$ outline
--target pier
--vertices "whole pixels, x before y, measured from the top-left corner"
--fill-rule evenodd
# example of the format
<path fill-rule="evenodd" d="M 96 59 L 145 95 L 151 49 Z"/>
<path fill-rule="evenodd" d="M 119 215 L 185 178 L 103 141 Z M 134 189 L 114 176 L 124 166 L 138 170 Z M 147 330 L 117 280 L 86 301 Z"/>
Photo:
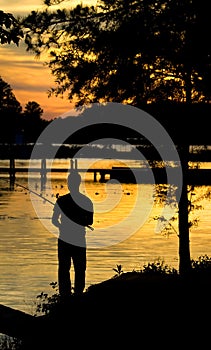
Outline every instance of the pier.
<path fill-rule="evenodd" d="M 76 169 L 80 173 L 88 172 L 93 174 L 93 182 L 105 182 L 109 180 L 116 180 L 122 183 L 141 183 L 145 184 L 149 183 L 164 184 L 168 183 L 166 168 L 152 167 L 154 168 L 128 167 L 121 167 L 101 168 L 78 168 L 78 164 L 77 159 L 70 159 L 70 168 L 48 168 L 46 165 L 46 159 L 40 159 L 40 167 L 29 168 L 25 167 L 16 167 L 15 160 L 11 159 L 8 167 L 0 167 L 0 174 L 8 174 L 11 180 L 15 180 L 16 173 L 27 173 L 29 174 L 36 173 L 40 174 L 41 180 L 45 180 L 48 174 L 55 173 L 68 173 L 72 169 Z M 211 185 L 211 169 L 188 169 L 188 184 L 197 185 Z M 170 174 L 172 178 L 176 178 L 179 173 L 179 169 L 172 167 L 168 169 L 168 174 Z"/>

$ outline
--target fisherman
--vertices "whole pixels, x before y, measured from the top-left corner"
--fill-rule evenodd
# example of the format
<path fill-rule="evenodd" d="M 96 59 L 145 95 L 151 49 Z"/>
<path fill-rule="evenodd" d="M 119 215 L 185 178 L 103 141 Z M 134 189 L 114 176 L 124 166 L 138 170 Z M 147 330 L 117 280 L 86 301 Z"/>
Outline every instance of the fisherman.
<path fill-rule="evenodd" d="M 70 275 L 70 270 L 73 262 L 75 276 L 74 287 L 74 295 L 80 295 L 83 293 L 85 286 L 86 258 L 86 227 L 92 225 L 93 223 L 94 208 L 91 199 L 80 192 L 81 176 L 74 168 L 68 176 L 67 181 L 69 193 L 59 197 L 55 203 L 52 218 L 52 223 L 59 228 L 58 247 L 58 278 L 59 292 L 60 296 L 65 298 L 70 296 L 72 292 L 72 285 Z"/>

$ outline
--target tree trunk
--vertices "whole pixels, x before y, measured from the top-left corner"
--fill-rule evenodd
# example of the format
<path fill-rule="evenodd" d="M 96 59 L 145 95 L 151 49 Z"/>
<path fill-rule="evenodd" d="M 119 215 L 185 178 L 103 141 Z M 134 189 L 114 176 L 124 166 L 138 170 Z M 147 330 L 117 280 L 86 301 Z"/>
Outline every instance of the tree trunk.
<path fill-rule="evenodd" d="M 179 271 L 182 276 L 188 275 L 191 271 L 190 251 L 189 232 L 189 217 L 188 186 L 188 172 L 189 164 L 188 166 L 189 158 L 189 143 L 181 145 L 180 154 L 181 165 L 183 174 L 183 183 L 181 196 L 179 204 L 179 265 Z M 191 82 L 192 66 L 188 60 L 185 65 L 185 84 L 186 102 L 186 106 L 190 106 L 192 102 L 192 80 Z M 189 109 L 187 107 L 186 111 Z M 187 137 L 188 140 L 188 134 Z"/>
<path fill-rule="evenodd" d="M 187 187 L 188 185 L 187 181 L 188 171 L 189 145 L 183 145 L 181 149 L 180 157 L 183 174 L 183 183 L 181 197 L 179 203 L 179 260 L 179 271 L 182 276 L 189 274 L 191 269 L 190 254 L 189 231 L 189 226 L 188 209 L 189 205 L 188 200 L 188 191 Z"/>

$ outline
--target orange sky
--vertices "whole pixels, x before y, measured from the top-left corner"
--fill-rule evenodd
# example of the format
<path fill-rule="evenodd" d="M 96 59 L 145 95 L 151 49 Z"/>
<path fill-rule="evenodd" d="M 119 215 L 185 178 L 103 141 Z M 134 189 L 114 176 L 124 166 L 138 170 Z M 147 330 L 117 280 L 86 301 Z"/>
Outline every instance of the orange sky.
<path fill-rule="evenodd" d="M 56 97 L 48 97 L 48 91 L 51 87 L 55 86 L 54 82 L 54 78 L 50 72 L 50 69 L 44 65 L 44 59 L 35 59 L 34 54 L 26 52 L 26 47 L 23 43 L 18 47 L 12 44 L 10 45 L 0 45 L 0 75 L 2 79 L 10 85 L 17 99 L 21 104 L 24 109 L 27 102 L 32 101 L 39 103 L 44 112 L 42 117 L 46 119 L 51 119 L 60 116 L 69 112 L 70 115 L 75 115 L 77 114 L 74 108 L 74 104 L 71 104 L 66 98 Z M 15 15 L 21 15 L 29 13 L 33 10 L 42 9 L 42 0 L 2 0 L 0 4 L 0 10 L 11 13 Z M 80 1 L 69 0 L 71 1 L 65 1 L 64 4 L 71 6 L 82 2 Z M 85 4 L 93 4 L 93 0 L 81 1 Z"/>

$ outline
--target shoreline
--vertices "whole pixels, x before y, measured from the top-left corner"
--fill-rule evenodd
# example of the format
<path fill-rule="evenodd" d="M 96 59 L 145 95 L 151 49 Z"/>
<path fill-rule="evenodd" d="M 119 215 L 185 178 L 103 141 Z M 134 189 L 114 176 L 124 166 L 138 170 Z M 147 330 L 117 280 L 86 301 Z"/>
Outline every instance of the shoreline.
<path fill-rule="evenodd" d="M 87 346 L 90 340 L 95 347 L 101 340 L 104 345 L 118 344 L 125 345 L 124 341 L 130 341 L 132 345 L 144 338 L 147 333 L 156 338 L 148 339 L 150 341 L 167 342 L 170 333 L 175 331 L 179 325 L 179 332 L 175 341 L 183 339 L 185 333 L 191 324 L 191 332 L 196 328 L 200 336 L 200 326 L 197 322 L 197 315 L 200 315 L 202 322 L 210 310 L 211 277 L 206 273 L 195 273 L 187 279 L 176 274 L 159 274 L 138 272 L 132 271 L 115 276 L 91 287 L 79 297 L 72 296 L 69 300 L 52 303 L 51 311 L 44 316 L 30 317 L 27 321 L 27 326 L 23 333 L 24 345 L 23 349 L 66 349 L 67 344 L 76 341 L 78 346 Z M 15 327 L 16 332 L 21 329 L 21 318 L 18 319 L 19 327 Z"/>

